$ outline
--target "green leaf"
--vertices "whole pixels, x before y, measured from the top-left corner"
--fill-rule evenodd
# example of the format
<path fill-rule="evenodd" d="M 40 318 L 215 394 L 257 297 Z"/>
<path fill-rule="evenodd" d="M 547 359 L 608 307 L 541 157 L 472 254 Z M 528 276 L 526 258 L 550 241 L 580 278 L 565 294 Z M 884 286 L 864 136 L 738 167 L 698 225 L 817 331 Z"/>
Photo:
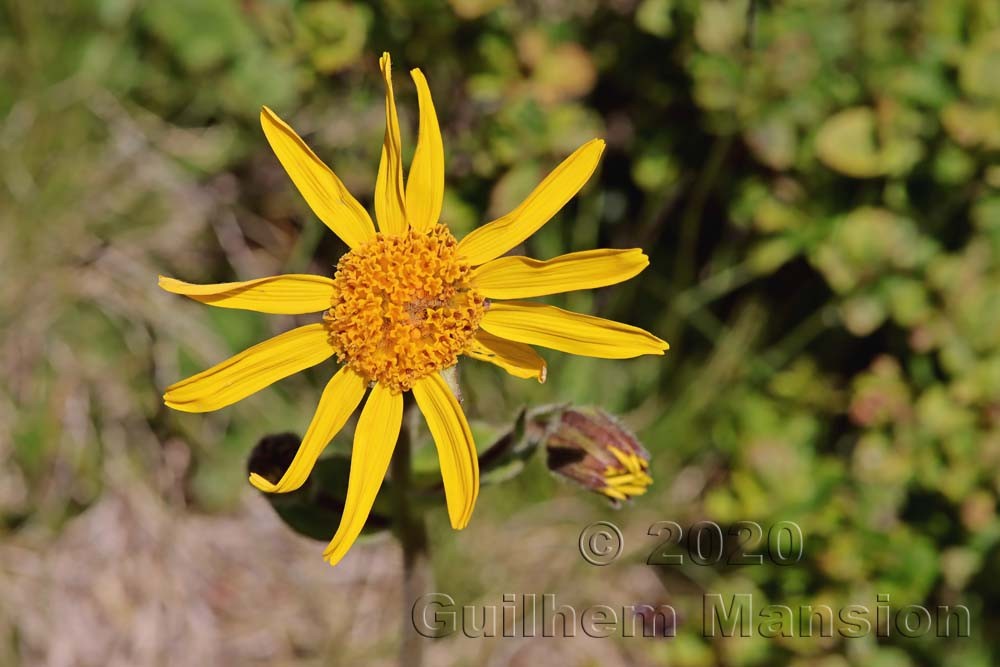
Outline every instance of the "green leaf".
<path fill-rule="evenodd" d="M 281 519 L 296 532 L 316 540 L 330 541 L 339 526 L 345 505 L 351 464 L 351 459 L 340 454 L 319 459 L 304 486 L 295 491 L 281 494 L 263 494 Z M 301 441 L 294 433 L 284 433 L 264 437 L 256 445 L 247 462 L 247 472 L 255 472 L 274 482 L 278 480 L 291 461 Z M 363 536 L 375 534 L 392 528 L 392 494 L 390 481 L 384 480 L 362 533 Z"/>
<path fill-rule="evenodd" d="M 846 175 L 858 178 L 869 178 L 882 175 L 885 171 L 880 150 L 876 143 L 876 121 L 874 112 L 868 107 L 856 107 L 839 112 L 825 121 L 816 135 L 815 146 L 819 159 L 830 168 Z"/>

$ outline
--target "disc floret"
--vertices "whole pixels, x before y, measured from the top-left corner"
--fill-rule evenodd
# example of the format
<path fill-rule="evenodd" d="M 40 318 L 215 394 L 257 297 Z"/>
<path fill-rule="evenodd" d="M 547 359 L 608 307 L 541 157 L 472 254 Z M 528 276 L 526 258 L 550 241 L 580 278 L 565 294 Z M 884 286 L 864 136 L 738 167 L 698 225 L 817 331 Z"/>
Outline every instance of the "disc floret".
<path fill-rule="evenodd" d="M 487 306 L 486 300 L 468 285 L 470 266 L 458 256 L 456 240 L 445 226 L 438 224 L 426 233 L 413 231 L 400 235 L 380 234 L 343 256 L 337 264 L 331 308 L 324 315 L 330 341 L 340 361 L 371 382 L 378 382 L 396 391 L 408 391 L 418 379 L 455 364 L 458 357 L 469 348 Z"/>

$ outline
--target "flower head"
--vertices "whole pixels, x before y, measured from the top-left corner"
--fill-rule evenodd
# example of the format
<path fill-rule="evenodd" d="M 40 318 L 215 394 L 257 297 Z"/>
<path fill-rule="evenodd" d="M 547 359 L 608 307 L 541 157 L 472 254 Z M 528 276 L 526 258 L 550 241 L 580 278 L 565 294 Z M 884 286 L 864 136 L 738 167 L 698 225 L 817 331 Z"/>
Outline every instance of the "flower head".
<path fill-rule="evenodd" d="M 530 345 L 594 357 L 621 358 L 664 353 L 667 343 L 636 327 L 520 299 L 615 284 L 637 275 L 649 262 L 640 249 L 573 252 L 547 261 L 504 255 L 540 228 L 586 183 L 596 166 L 605 143 L 592 139 L 567 158 L 513 211 L 457 240 L 440 221 L 444 187 L 444 157 L 441 136 L 428 85 L 419 69 L 410 71 L 418 93 L 419 125 L 417 145 L 406 179 L 403 173 L 399 124 L 394 101 L 389 54 L 382 54 L 380 67 L 386 88 L 386 130 L 373 198 L 378 231 L 368 213 L 337 177 L 284 121 L 266 107 L 261 112 L 262 129 L 276 156 L 318 218 L 349 246 L 332 277 L 295 274 L 200 286 L 161 276 L 160 287 L 213 306 L 282 314 L 324 313 L 322 322 L 301 326 L 257 345 L 209 369 L 166 388 L 164 403 L 180 411 L 203 412 L 223 408 L 285 377 L 336 356 L 341 365 L 323 391 L 317 410 L 290 465 L 275 483 L 253 473 L 249 481 L 260 490 L 273 493 L 292 492 L 305 482 L 319 456 L 368 393 L 356 428 L 346 503 L 340 526 L 323 555 L 333 565 L 342 558 L 362 530 L 388 466 L 401 426 L 404 391 L 411 391 L 427 422 L 438 451 L 451 526 L 466 527 L 478 496 L 479 476 L 476 448 L 462 408 L 441 374 L 463 355 L 492 363 L 518 377 L 545 380 L 546 364 Z"/>
<path fill-rule="evenodd" d="M 598 408 L 567 408 L 543 415 L 540 419 L 547 422 L 544 439 L 547 455 L 547 466 L 554 472 L 592 491 L 602 494 L 616 504 L 644 493 L 653 481 L 648 472 L 649 455 L 632 433 L 619 423 L 617 419 Z"/>
<path fill-rule="evenodd" d="M 324 317 L 330 333 L 329 340 L 340 361 L 362 376 L 398 391 L 408 391 L 415 381 L 443 368 L 453 366 L 468 347 L 486 310 L 486 300 L 472 288 L 469 282 L 470 267 L 457 252 L 457 242 L 444 225 L 436 224 L 425 233 L 410 230 L 404 235 L 380 235 L 342 257 L 337 266 L 331 307 Z"/>

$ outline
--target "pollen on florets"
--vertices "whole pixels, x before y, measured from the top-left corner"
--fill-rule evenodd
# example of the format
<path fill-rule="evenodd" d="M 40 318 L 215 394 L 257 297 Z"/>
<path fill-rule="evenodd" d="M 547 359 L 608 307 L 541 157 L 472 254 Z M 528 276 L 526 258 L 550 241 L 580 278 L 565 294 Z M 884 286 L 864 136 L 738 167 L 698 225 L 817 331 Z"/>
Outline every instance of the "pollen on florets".
<path fill-rule="evenodd" d="M 378 382 L 395 391 L 406 391 L 420 378 L 455 364 L 459 355 L 467 350 L 486 309 L 486 301 L 468 285 L 470 266 L 458 256 L 456 238 L 442 225 L 436 225 L 426 233 L 411 231 L 404 235 L 377 234 L 374 239 L 342 256 L 336 269 L 331 307 L 324 315 L 330 341 L 340 361 L 371 382 Z"/>

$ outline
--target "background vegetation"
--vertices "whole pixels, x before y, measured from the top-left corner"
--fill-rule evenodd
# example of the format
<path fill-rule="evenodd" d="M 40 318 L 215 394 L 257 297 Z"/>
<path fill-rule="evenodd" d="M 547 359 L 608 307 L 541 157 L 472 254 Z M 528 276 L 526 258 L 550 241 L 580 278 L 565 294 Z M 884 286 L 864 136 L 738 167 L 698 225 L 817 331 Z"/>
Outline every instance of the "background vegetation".
<path fill-rule="evenodd" d="M 465 604 L 499 604 L 503 592 L 550 592 L 573 605 L 670 601 L 683 613 L 677 638 L 652 640 L 439 640 L 426 647 L 433 664 L 759 665 L 884 666 L 996 664 L 1000 595 L 1000 152 L 1000 5 L 994 0 L 759 0 L 602 0 L 351 2 L 331 0 L 3 0 L 0 4 L 0 598 L 0 665 L 392 664 L 399 628 L 398 549 L 389 539 L 360 544 L 336 570 L 321 563 L 321 544 L 291 534 L 245 480 L 246 455 L 263 434 L 305 428 L 329 368 L 314 369 L 215 415 L 176 415 L 160 405 L 162 387 L 294 323 L 292 319 L 213 309 L 157 292 L 157 272 L 195 281 L 238 280 L 280 272 L 329 273 L 343 248 L 309 212 L 265 144 L 256 118 L 267 103 L 295 126 L 363 202 L 370 202 L 384 122 L 376 56 L 392 51 L 405 142 L 413 150 L 417 100 L 404 71 L 419 65 L 430 81 L 445 136 L 448 182 L 444 218 L 458 236 L 513 207 L 557 161 L 594 135 L 609 142 L 601 168 L 581 195 L 526 245 L 536 258 L 599 246 L 644 247 L 653 265 L 629 284 L 552 302 L 645 326 L 673 344 L 666 358 L 613 362 L 549 354 L 549 382 L 535 386 L 473 363 L 461 368 L 469 413 L 485 423 L 510 419 L 520 406 L 572 400 L 622 413 L 652 453 L 655 486 L 621 513 L 550 478 L 538 459 L 516 480 L 484 490 L 471 528 L 452 534 L 442 509 L 431 515 L 437 588 Z M 753 593 L 763 603 L 873 606 L 876 593 L 891 594 L 892 606 L 966 604 L 973 612 L 970 639 L 711 640 L 701 637 L 699 591 Z M 800 523 L 806 536 L 803 562 L 791 567 L 722 568 L 686 566 L 659 576 L 643 562 L 656 543 L 645 530 L 660 519 Z M 603 517 L 622 525 L 627 551 L 612 567 L 592 568 L 575 553 L 580 528 Z"/>

